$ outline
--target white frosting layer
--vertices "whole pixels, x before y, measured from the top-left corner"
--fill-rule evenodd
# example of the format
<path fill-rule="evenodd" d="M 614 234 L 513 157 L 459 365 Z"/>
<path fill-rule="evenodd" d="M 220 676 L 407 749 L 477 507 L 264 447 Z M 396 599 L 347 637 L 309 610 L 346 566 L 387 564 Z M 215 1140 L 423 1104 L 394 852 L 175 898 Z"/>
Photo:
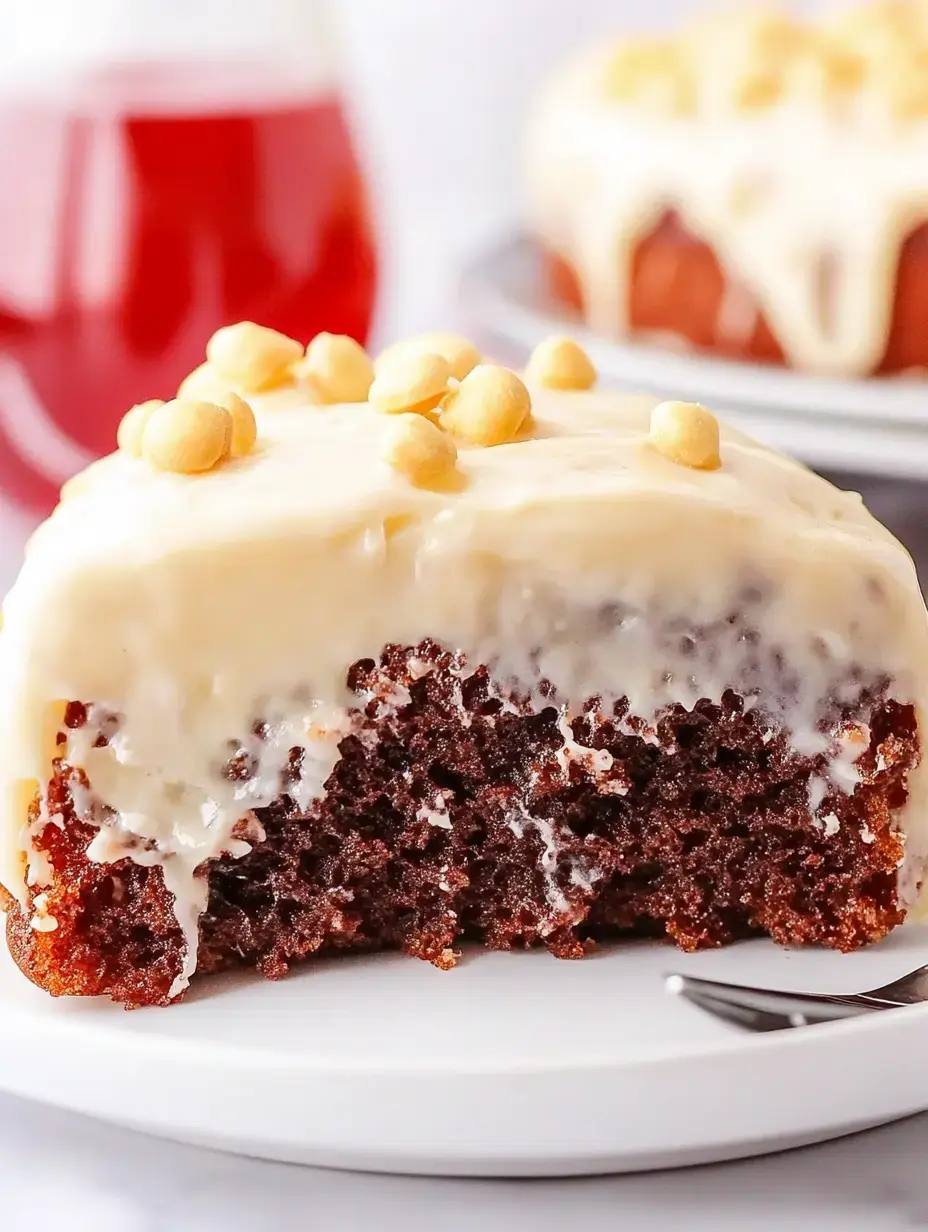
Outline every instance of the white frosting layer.
<path fill-rule="evenodd" d="M 733 66 L 708 59 L 703 69 L 698 107 L 676 114 L 608 96 L 604 83 L 613 48 L 577 61 L 553 81 L 538 104 L 528 135 L 527 159 L 530 223 L 541 239 L 573 265 L 579 278 L 590 323 L 606 336 L 620 336 L 628 330 L 629 276 L 635 248 L 668 210 L 676 211 L 688 231 L 707 242 L 719 258 L 731 290 L 714 325 L 719 338 L 742 339 L 753 331 L 758 306 L 792 366 L 824 374 L 864 375 L 876 369 L 885 351 L 895 293 L 895 276 L 902 242 L 915 226 L 928 220 L 928 115 L 901 124 L 877 87 L 836 102 L 797 88 L 769 107 L 739 110 L 722 104 L 715 94 L 730 80 Z"/>
<path fill-rule="evenodd" d="M 196 926 L 206 890 L 197 866 L 223 852 L 242 856 L 260 836 L 250 812 L 280 795 L 290 748 L 306 750 L 298 780 L 286 788 L 303 808 L 321 794 L 358 700 L 346 689 L 346 669 L 357 659 L 377 657 L 385 643 L 412 645 L 429 636 L 530 689 L 546 678 L 566 707 L 594 695 L 629 698 L 630 711 L 649 720 L 670 701 L 718 700 L 727 686 L 753 693 L 803 751 L 828 753 L 826 777 L 811 786 L 813 809 L 832 791 L 854 789 L 857 744 L 833 748 L 817 728 L 825 697 L 856 695 L 852 674 L 891 677 L 891 694 L 927 720 L 928 622 L 910 558 L 858 499 L 724 427 L 720 470 L 699 472 L 670 462 L 647 442 L 649 399 L 534 390 L 534 424 L 523 440 L 489 449 L 461 448 L 458 477 L 443 492 L 416 488 L 379 460 L 388 418 L 361 406 L 312 408 L 298 389 L 259 398 L 257 452 L 200 477 L 167 474 L 120 453 L 99 462 L 36 535 L 17 584 L 6 599 L 0 650 L 0 830 L 0 880 L 22 899 L 49 874 L 31 850 L 26 808 L 35 785 L 47 782 L 61 699 L 91 704 L 87 725 L 69 732 L 66 759 L 90 781 L 73 792 L 79 816 L 99 828 L 89 854 L 101 862 L 125 857 L 162 866 L 190 945 L 180 990 L 195 965 Z M 911 897 L 928 851 L 928 764 L 914 772 L 900 826 L 908 834 L 902 892 Z M 238 748 L 254 762 L 249 778 L 230 778 L 222 769 Z M 588 756 L 565 725 L 564 759 Z M 434 799 L 428 820 L 448 824 L 443 800 Z"/>

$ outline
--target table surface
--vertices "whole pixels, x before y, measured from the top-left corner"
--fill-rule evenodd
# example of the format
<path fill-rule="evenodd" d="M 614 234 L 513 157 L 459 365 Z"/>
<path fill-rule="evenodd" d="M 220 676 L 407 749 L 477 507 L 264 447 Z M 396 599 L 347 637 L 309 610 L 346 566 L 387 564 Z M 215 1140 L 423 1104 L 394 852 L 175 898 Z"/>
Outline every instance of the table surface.
<path fill-rule="evenodd" d="M 822 1146 L 734 1164 L 639 1176 L 539 1182 L 436 1180 L 337 1173 L 255 1161 L 168 1143 L 10 1097 L 0 1096 L 0 1183 L 6 1227 L 20 1228 L 39 1219 L 44 1227 L 65 1226 L 72 1232 L 234 1232 L 267 1227 L 337 1229 L 341 1232 L 435 1232 L 496 1232 L 633 1229 L 637 1232 L 678 1228 L 700 1232 L 769 1232 L 798 1229 L 820 1232 L 883 1232 L 928 1226 L 928 1115 Z M 863 491 L 868 504 L 918 555 L 924 516 L 920 489 L 887 483 L 868 484 Z M 0 507 L 0 594 L 13 579 L 32 518 Z"/>
<path fill-rule="evenodd" d="M 180 1146 L 7 1097 L 0 1097 L 0 1168 L 5 1228 L 64 1227 L 71 1232 L 240 1232 L 263 1228 L 336 1230 L 343 1232 L 564 1232 L 668 1231 L 704 1232 L 891 1232 L 928 1226 L 928 1115 L 822 1146 L 734 1164 L 634 1176 L 557 1181 L 477 1181 L 392 1177 L 331 1172 L 262 1162 Z"/>

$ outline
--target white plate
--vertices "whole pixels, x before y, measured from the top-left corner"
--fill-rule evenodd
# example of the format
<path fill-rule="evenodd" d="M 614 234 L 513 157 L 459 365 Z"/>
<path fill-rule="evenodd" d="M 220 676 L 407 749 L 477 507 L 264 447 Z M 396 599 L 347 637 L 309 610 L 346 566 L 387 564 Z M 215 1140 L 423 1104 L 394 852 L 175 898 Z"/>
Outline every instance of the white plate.
<path fill-rule="evenodd" d="M 530 239 L 523 237 L 502 243 L 475 261 L 465 273 L 461 285 L 464 308 L 479 326 L 523 356 L 545 335 L 567 329 L 584 343 L 604 382 L 661 396 L 703 401 L 739 427 L 817 467 L 912 479 L 928 479 L 928 380 L 914 377 L 846 380 L 816 378 L 775 366 L 743 363 L 682 352 L 656 342 L 620 343 L 593 334 L 547 293 L 540 255 Z"/>
<path fill-rule="evenodd" d="M 251 977 L 207 979 L 187 1002 L 167 1009 L 127 1012 L 102 1001 L 54 1001 L 26 982 L 6 955 L 0 962 L 0 1088 L 160 1135 L 274 1159 L 374 1170 L 445 1174 L 546 1175 L 646 1169 L 733 1158 L 817 1141 L 901 1117 L 928 1106 L 928 1006 L 889 1011 L 845 1022 L 757 1036 L 726 1027 L 662 991 L 661 976 L 669 967 L 736 980 L 836 992 L 876 986 L 928 960 L 928 932 L 915 927 L 864 953 L 782 952 L 763 940 L 690 957 L 658 944 L 631 944 L 578 963 L 560 962 L 543 953 L 471 954 L 450 974 L 400 956 L 341 957 L 309 964 L 289 979 L 272 985 Z"/>

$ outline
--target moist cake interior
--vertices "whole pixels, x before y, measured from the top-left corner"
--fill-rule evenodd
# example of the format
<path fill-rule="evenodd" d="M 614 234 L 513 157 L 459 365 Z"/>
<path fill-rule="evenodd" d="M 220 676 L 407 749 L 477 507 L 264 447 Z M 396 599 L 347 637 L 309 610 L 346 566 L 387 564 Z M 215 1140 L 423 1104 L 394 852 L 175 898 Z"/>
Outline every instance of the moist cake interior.
<path fill-rule="evenodd" d="M 830 793 L 810 812 L 810 792 L 827 755 L 803 756 L 755 699 L 727 691 L 719 704 L 670 705 L 653 728 L 629 714 L 622 700 L 605 713 L 594 697 L 568 725 L 551 690 L 550 706 L 540 706 L 437 643 L 386 647 L 379 658 L 355 662 L 347 683 L 358 699 L 355 730 L 344 739 L 324 797 L 303 813 L 286 793 L 241 823 L 252 853 L 208 865 L 208 904 L 200 919 L 199 972 L 249 965 L 274 979 L 299 959 L 323 949 L 399 949 L 446 969 L 456 964 L 460 943 L 473 940 L 497 950 L 540 944 L 560 959 L 581 957 L 595 942 L 619 936 L 664 936 L 689 951 L 764 932 L 781 944 L 816 943 L 847 951 L 884 936 L 903 919 L 896 886 L 903 845 L 890 816 L 906 802 L 906 775 L 919 757 L 914 709 L 887 696 L 885 680 L 857 678 L 824 708 L 819 726 L 838 741 L 867 731 L 868 747 L 855 761 L 860 780 L 854 794 Z M 53 994 L 108 994 L 130 1005 L 167 1004 L 183 962 L 185 942 L 160 868 L 125 859 L 113 864 L 93 863 L 86 854 L 94 830 L 74 817 L 72 793 L 87 786 L 59 757 L 47 804 L 66 824 L 47 824 L 34 841 L 55 871 L 44 892 L 58 928 L 45 933 L 30 927 L 31 910 L 9 902 L 8 937 L 14 956 L 29 976 Z M 248 755 L 231 749 L 225 775 L 248 779 Z M 88 707 L 72 702 L 65 715 L 66 728 L 86 723 Z M 295 779 L 302 750 L 293 749 L 289 773 Z"/>

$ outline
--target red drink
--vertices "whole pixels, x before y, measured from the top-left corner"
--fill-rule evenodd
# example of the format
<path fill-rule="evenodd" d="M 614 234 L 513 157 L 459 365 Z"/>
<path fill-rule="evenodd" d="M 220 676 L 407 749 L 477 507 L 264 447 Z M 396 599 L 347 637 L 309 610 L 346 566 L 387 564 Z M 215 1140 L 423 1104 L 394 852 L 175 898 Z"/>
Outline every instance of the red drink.
<path fill-rule="evenodd" d="M 376 270 L 364 190 L 337 95 L 288 81 L 280 67 L 143 64 L 89 75 L 64 85 L 53 99 L 0 99 L 0 374 L 0 488 L 15 499 L 44 510 L 54 505 L 61 482 L 87 461 L 113 449 L 118 419 L 132 403 L 152 397 L 170 398 L 186 374 L 202 361 L 206 339 L 219 325 L 251 318 L 305 341 L 323 329 L 366 338 L 373 304 Z"/>

